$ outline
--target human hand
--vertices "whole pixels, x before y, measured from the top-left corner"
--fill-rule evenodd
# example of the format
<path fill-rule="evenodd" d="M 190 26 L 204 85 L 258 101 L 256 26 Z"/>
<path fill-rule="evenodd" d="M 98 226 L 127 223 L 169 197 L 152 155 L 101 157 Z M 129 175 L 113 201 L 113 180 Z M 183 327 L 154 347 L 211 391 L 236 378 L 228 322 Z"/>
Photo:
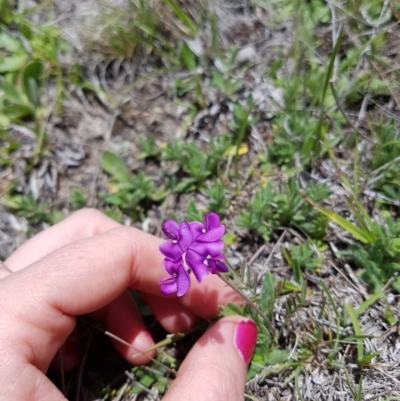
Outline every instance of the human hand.
<path fill-rule="evenodd" d="M 0 291 L 0 400 L 52 400 L 66 400 L 45 375 L 51 361 L 75 327 L 77 315 L 88 314 L 103 321 L 107 330 L 131 344 L 134 349 L 143 352 L 154 344 L 142 321 L 136 306 L 126 292 L 128 287 L 138 290 L 152 309 L 157 320 L 170 332 L 185 331 L 197 322 L 199 318 L 210 319 L 218 312 L 218 305 L 240 301 L 240 297 L 215 276 L 211 276 L 200 285 L 194 281 L 188 293 L 182 298 L 166 298 L 161 295 L 158 282 L 165 274 L 162 264 L 162 256 L 158 250 L 160 239 L 132 228 L 123 227 L 96 211 L 86 210 L 76 213 L 66 220 L 34 237 L 18 249 L 5 263 L 15 274 L 0 272 Z M 256 337 L 256 328 L 251 321 L 238 317 L 229 317 L 220 320 L 206 332 L 194 346 L 181 366 L 176 379 L 165 397 L 165 401 L 194 400 L 223 400 L 242 401 L 247 362 L 251 355 Z M 154 352 L 143 355 L 120 343 L 115 343 L 116 348 L 130 362 L 138 364 L 147 362 Z M 75 360 L 69 360 L 67 353 L 63 362 L 72 366 Z"/>

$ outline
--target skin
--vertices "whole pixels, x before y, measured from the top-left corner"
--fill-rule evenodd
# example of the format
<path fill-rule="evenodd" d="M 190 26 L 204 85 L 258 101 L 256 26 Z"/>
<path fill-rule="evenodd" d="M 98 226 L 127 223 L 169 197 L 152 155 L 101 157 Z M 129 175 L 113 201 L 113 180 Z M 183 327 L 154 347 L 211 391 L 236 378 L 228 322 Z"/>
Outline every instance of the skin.
<path fill-rule="evenodd" d="M 156 318 L 168 332 L 186 331 L 201 318 L 210 319 L 218 312 L 218 306 L 230 302 L 240 302 L 240 297 L 215 276 L 210 276 L 200 285 L 193 281 L 189 292 L 182 298 L 161 296 L 158 281 L 166 275 L 162 265 L 162 256 L 158 250 L 160 239 L 136 229 L 122 226 L 97 211 L 88 209 L 76 213 L 62 222 L 32 238 L 19 248 L 5 263 L 14 274 L 0 269 L 0 400 L 41 401 L 60 401 L 66 399 L 45 375 L 52 360 L 76 327 L 76 316 L 90 314 L 93 318 L 102 320 L 106 329 L 131 344 L 135 350 L 143 352 L 154 344 L 131 297 L 125 292 L 128 287 L 140 292 L 153 311 Z M 220 320 L 209 329 L 193 347 L 181 366 L 176 379 L 163 400 L 167 401 L 242 400 L 246 371 L 246 364 L 239 355 L 234 344 L 235 328 L 242 318 L 233 316 Z M 141 364 L 149 361 L 148 357 L 133 350 L 129 347 L 115 343 L 116 348 L 129 361 L 135 364 Z M 75 367 L 78 356 L 67 356 L 64 360 L 66 369 Z M 154 350 L 147 355 L 154 356 Z"/>

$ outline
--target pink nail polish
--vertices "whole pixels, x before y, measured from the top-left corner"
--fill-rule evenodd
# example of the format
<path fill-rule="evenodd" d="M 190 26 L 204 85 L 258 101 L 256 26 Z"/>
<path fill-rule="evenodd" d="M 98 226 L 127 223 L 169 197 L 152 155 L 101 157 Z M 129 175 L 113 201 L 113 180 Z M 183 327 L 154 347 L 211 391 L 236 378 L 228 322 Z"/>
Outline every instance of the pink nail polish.
<path fill-rule="evenodd" d="M 250 320 L 244 320 L 238 323 L 236 327 L 235 334 L 235 346 L 239 354 L 243 360 L 246 365 L 249 363 L 255 347 L 257 338 L 257 328 L 254 322 Z"/>

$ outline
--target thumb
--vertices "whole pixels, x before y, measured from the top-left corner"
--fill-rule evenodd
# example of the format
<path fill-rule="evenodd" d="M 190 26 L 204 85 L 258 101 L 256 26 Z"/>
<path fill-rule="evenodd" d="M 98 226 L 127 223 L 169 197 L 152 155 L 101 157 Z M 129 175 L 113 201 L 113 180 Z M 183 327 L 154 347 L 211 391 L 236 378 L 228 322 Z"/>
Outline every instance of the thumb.
<path fill-rule="evenodd" d="M 193 347 L 181 366 L 176 379 L 162 401 L 212 401 L 244 401 L 244 390 L 247 367 L 254 349 L 257 337 L 257 329 L 255 324 L 252 320 L 237 316 L 229 316 L 220 320 L 207 331 Z"/>

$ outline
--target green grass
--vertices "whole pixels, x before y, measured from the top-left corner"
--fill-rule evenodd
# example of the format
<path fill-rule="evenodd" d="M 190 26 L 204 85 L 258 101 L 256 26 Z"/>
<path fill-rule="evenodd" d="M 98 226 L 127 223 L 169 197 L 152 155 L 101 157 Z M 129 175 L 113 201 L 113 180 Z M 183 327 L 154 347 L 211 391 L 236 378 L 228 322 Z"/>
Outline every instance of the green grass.
<path fill-rule="evenodd" d="M 365 350 L 362 316 L 377 304 L 384 305 L 386 322 L 391 325 L 397 322 L 385 297 L 400 292 L 400 225 L 399 221 L 400 169 L 400 142 L 398 117 L 387 108 L 397 90 L 398 68 L 385 53 L 385 45 L 397 20 L 384 1 L 350 0 L 341 6 L 317 0 L 305 1 L 287 0 L 253 1 L 251 10 L 266 18 L 261 22 L 276 29 L 291 21 L 286 46 L 274 53 L 274 58 L 242 64 L 236 63 L 237 45 L 222 40 L 223 32 L 213 8 L 202 2 L 193 9 L 174 0 L 149 2 L 131 0 L 128 13 L 109 5 L 103 4 L 97 20 L 101 34 L 86 44 L 89 53 L 94 51 L 104 62 L 149 59 L 149 70 L 142 74 L 121 94 L 103 93 L 124 111 L 133 106 L 125 103 L 125 95 L 171 72 L 165 96 L 184 110 L 176 128 L 181 134 L 159 130 L 134 139 L 138 150 L 135 156 L 142 168 L 131 169 L 129 154 L 104 148 L 97 163 L 105 185 L 95 195 L 97 207 L 120 222 L 125 217 L 143 222 L 151 209 L 199 220 L 206 211 L 218 211 L 232 231 L 227 238 L 233 247 L 275 244 L 273 252 L 281 256 L 282 277 L 269 272 L 258 282 L 249 265 L 233 266 L 228 280 L 250 295 L 250 299 L 272 323 L 272 329 L 250 304 L 242 308 L 232 305 L 222 308 L 221 315 L 236 313 L 251 317 L 257 322 L 260 334 L 247 379 L 286 373 L 285 380 L 292 383 L 301 400 L 300 376 L 313 358 L 323 358 L 323 365 L 335 372 L 345 372 L 353 399 L 362 399 L 363 382 L 355 383 L 340 356 L 344 346 L 349 347 L 359 370 L 367 369 L 377 354 Z M 26 157 L 25 175 L 29 176 L 51 152 L 49 118 L 61 114 L 74 86 L 80 87 L 87 98 L 101 92 L 90 80 L 86 67 L 77 58 L 69 65 L 60 60 L 72 49 L 52 23 L 32 24 L 28 12 L 16 12 L 6 0 L 0 0 L 0 167 L 9 168 L 22 144 L 11 136 L 12 126 L 19 125 L 29 129 L 37 138 L 33 155 Z M 43 223 L 52 224 L 61 219 L 58 203 L 34 197 L 11 180 L 2 196 L 2 204 L 14 213 L 27 219 L 33 232 Z M 358 304 L 334 301 L 324 275 L 332 264 L 347 277 L 344 265 L 348 264 L 370 295 Z M 282 105 L 270 100 L 261 108 L 246 77 L 249 71 L 270 82 L 281 96 Z M 137 392 L 156 385 L 162 393 L 169 386 L 158 366 L 150 370 L 134 368 L 140 384 L 129 391 Z M 317 318 L 311 319 L 297 338 L 291 326 L 315 292 L 323 298 Z M 69 211 L 85 207 L 91 199 L 85 188 L 74 188 L 66 202 Z M 196 118 L 214 105 L 221 107 L 219 118 L 202 128 Z M 191 40 L 207 28 L 210 34 L 204 41 L 201 51 L 195 51 Z M 174 213 L 168 205 L 171 198 L 184 200 L 176 203 Z M 197 123 L 200 133 L 192 134 L 187 129 Z M 147 166 L 156 166 L 157 174 L 150 174 Z M 283 312 L 279 321 L 274 321 L 278 309 Z M 165 347 L 158 357 L 168 359 Z M 118 390 L 105 386 L 109 395 Z M 248 388 L 249 400 L 257 396 Z M 322 347 L 330 350 L 321 357 Z M 363 103 L 367 97 L 369 102 L 365 110 Z M 256 135 L 262 127 L 266 133 Z M 174 367 L 180 362 L 169 360 Z"/>

